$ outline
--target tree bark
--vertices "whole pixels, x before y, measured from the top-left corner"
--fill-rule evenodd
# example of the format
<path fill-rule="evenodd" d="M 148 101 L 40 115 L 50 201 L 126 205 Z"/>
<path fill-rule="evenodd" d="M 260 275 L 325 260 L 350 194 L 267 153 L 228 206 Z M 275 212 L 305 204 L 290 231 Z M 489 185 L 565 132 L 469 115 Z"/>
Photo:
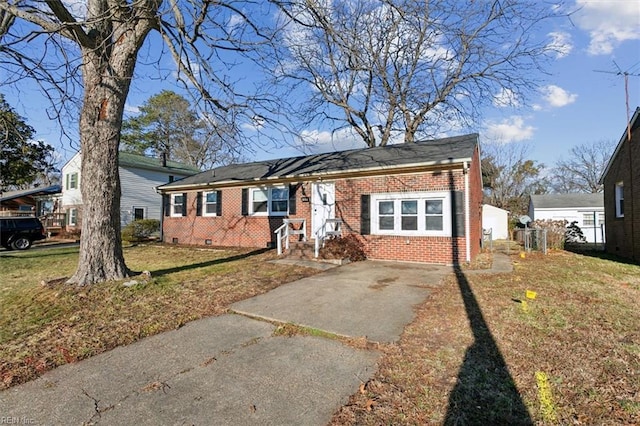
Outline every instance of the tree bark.
<path fill-rule="evenodd" d="M 104 37 L 99 37 L 95 46 L 82 46 L 83 63 L 81 67 L 84 85 L 84 96 L 80 119 L 81 164 L 80 187 L 83 199 L 81 232 L 80 256 L 77 270 L 67 283 L 82 286 L 104 281 L 124 279 L 131 274 L 125 263 L 122 246 L 120 207 L 121 191 L 118 156 L 123 113 L 133 75 L 139 47 L 149 30 L 149 26 L 140 28 L 125 25 L 121 28 L 115 28 Z"/>

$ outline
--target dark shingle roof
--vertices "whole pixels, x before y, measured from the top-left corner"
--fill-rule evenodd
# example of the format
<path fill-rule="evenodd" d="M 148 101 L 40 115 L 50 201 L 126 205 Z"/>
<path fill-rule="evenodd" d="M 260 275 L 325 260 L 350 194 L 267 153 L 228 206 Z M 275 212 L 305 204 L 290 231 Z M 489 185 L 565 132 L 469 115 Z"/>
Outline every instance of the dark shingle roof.
<path fill-rule="evenodd" d="M 169 160 L 166 162 L 166 166 L 163 166 L 161 159 L 121 151 L 119 154 L 119 166 L 140 168 L 165 172 L 174 171 L 181 174 L 190 175 L 201 172 L 198 168 L 174 161 Z"/>
<path fill-rule="evenodd" d="M 471 160 L 477 143 L 478 134 L 470 134 L 462 136 L 404 144 L 389 145 L 383 147 L 367 148 L 312 155 L 223 166 L 168 184 L 160 186 L 159 189 L 168 189 L 195 186 L 236 183 L 245 183 L 307 177 L 332 175 L 344 173 L 389 169 L 405 167 L 458 163 Z"/>
<path fill-rule="evenodd" d="M 556 208 L 583 208 L 604 207 L 604 198 L 603 193 L 569 193 L 567 194 L 555 194 L 531 195 L 531 200 L 534 208 L 547 208 L 551 209 Z"/>
<path fill-rule="evenodd" d="M 0 193 L 0 201 L 7 201 L 26 196 L 47 195 L 61 193 L 62 189 L 60 185 L 53 185 L 48 187 L 36 188 L 32 188 L 24 190 L 9 191 Z"/>

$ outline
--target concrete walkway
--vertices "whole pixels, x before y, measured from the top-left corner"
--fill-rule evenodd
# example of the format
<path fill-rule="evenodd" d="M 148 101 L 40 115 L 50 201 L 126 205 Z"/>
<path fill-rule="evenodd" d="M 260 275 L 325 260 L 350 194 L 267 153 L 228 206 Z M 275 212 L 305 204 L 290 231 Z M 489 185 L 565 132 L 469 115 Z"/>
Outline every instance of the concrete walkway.
<path fill-rule="evenodd" d="M 233 313 L 192 322 L 179 329 L 153 336 L 77 363 L 62 366 L 31 382 L 0 392 L 0 420 L 7 424 L 60 425 L 102 424 L 175 425 L 322 425 L 327 423 L 335 411 L 375 373 L 379 352 L 351 348 L 334 339 L 307 336 L 285 337 L 272 335 L 277 325 L 259 319 L 303 325 L 342 335 L 386 342 L 395 341 L 414 316 L 413 308 L 424 301 L 431 287 L 438 285 L 446 274 L 453 270 L 449 267 L 388 262 L 365 261 L 346 265 L 277 288 L 266 294 L 234 304 Z"/>

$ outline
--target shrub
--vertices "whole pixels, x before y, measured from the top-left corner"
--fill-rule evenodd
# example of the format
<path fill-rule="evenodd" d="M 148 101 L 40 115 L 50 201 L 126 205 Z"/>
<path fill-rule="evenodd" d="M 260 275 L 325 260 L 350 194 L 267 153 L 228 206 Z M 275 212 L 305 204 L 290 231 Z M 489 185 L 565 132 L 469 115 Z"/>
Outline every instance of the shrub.
<path fill-rule="evenodd" d="M 156 219 L 145 219 L 134 221 L 125 226 L 122 231 L 122 240 L 130 242 L 147 240 L 154 233 L 160 231 L 160 221 Z"/>
<path fill-rule="evenodd" d="M 565 242 L 570 243 L 585 243 L 586 239 L 581 229 L 577 224 L 577 221 L 573 221 L 571 224 L 567 226 L 565 234 Z"/>
<path fill-rule="evenodd" d="M 536 220 L 531 224 L 531 228 L 542 229 L 547 229 L 547 248 L 563 249 L 564 247 L 566 228 L 566 220 L 552 220 L 548 219 L 546 220 Z"/>
<path fill-rule="evenodd" d="M 361 261 L 366 259 L 366 255 L 364 251 L 364 247 L 361 241 L 353 234 L 346 235 L 348 236 L 337 238 L 333 238 L 326 241 L 324 246 L 320 251 L 320 257 L 326 259 L 343 259 L 347 258 L 351 261 Z"/>

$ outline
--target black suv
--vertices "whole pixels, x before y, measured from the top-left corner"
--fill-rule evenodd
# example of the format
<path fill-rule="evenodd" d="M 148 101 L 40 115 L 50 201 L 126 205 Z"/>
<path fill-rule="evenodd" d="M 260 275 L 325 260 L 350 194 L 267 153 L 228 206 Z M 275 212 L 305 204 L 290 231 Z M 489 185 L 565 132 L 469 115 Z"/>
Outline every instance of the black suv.
<path fill-rule="evenodd" d="M 39 219 L 34 217 L 0 217 L 0 244 L 7 249 L 25 250 L 31 247 L 33 241 L 45 239 L 46 237 L 45 231 L 43 226 Z"/>

